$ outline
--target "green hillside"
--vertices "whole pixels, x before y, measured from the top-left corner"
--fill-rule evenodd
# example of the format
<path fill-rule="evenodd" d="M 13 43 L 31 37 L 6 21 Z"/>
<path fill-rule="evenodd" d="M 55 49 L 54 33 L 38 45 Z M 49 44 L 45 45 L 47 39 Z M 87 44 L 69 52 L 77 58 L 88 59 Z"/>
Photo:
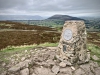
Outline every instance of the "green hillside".
<path fill-rule="evenodd" d="M 71 20 L 85 20 L 80 18 L 70 16 L 68 15 L 54 15 L 50 17 L 49 16 L 48 20 L 60 20 L 64 21 Z"/>
<path fill-rule="evenodd" d="M 91 18 L 93 19 L 89 18 L 88 19 L 86 18 L 82 18 L 84 19 L 80 18 L 74 17 L 66 15 L 54 15 L 48 18 L 49 19 L 41 20 L 13 20 L 11 21 L 23 23 L 31 25 L 37 25 L 41 26 L 54 27 L 63 27 L 63 26 L 65 22 L 65 21 L 70 20 L 84 20 L 86 25 L 87 31 L 100 31 L 100 18 Z"/>
<path fill-rule="evenodd" d="M 18 21 L 15 20 L 15 22 L 19 22 L 28 24 L 33 25 L 47 26 L 50 27 L 62 27 L 65 22 L 65 21 L 70 20 L 85 20 L 80 18 L 79 18 L 66 15 L 54 15 L 48 18 L 49 19 L 41 20 L 18 20 L 20 21 L 16 20 Z"/>

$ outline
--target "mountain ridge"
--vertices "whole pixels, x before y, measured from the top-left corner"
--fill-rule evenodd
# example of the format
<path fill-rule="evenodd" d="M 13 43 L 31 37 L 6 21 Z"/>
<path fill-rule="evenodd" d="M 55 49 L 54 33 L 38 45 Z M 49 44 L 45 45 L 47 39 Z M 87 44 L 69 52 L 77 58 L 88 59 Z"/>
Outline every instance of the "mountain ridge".
<path fill-rule="evenodd" d="M 48 20 L 51 19 L 57 20 L 55 19 L 60 20 L 64 20 L 62 21 L 71 20 L 85 20 L 80 18 L 67 15 L 54 15 L 50 17 L 49 16 Z"/>

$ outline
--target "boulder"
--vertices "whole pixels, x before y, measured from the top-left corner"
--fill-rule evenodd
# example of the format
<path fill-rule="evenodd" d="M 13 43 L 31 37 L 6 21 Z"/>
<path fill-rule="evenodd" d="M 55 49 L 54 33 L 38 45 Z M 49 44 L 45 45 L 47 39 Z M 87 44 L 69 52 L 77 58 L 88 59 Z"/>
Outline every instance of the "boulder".
<path fill-rule="evenodd" d="M 41 66 L 42 67 L 36 67 L 35 70 L 34 70 L 36 75 L 55 75 L 54 72 L 53 74 L 49 68 L 45 68 Z"/>
<path fill-rule="evenodd" d="M 30 60 L 26 60 L 24 61 L 19 63 L 12 67 L 7 70 L 10 72 L 16 72 L 20 70 L 20 69 L 27 68 L 28 67 L 30 62 L 32 62 Z"/>

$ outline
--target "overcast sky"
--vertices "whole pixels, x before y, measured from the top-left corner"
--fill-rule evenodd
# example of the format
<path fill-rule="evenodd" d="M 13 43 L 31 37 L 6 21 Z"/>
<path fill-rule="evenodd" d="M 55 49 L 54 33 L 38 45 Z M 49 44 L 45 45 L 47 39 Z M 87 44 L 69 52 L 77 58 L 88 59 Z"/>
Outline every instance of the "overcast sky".
<path fill-rule="evenodd" d="M 0 15 L 34 15 L 47 16 L 51 16 L 55 14 L 61 14 L 73 16 L 99 16 L 100 14 L 100 0 L 0 0 Z"/>

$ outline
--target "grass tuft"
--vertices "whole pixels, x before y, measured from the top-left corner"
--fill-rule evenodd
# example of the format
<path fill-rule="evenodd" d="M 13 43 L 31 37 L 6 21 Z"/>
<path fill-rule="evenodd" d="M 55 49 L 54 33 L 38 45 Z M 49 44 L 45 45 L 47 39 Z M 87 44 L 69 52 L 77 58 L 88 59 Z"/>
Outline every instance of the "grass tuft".
<path fill-rule="evenodd" d="M 92 60 L 96 62 L 100 65 L 100 60 L 94 60 L 92 57 L 94 55 L 95 55 L 100 59 L 100 47 L 96 45 L 92 44 L 88 44 L 88 50 L 92 51 L 91 52 L 91 61 Z"/>

